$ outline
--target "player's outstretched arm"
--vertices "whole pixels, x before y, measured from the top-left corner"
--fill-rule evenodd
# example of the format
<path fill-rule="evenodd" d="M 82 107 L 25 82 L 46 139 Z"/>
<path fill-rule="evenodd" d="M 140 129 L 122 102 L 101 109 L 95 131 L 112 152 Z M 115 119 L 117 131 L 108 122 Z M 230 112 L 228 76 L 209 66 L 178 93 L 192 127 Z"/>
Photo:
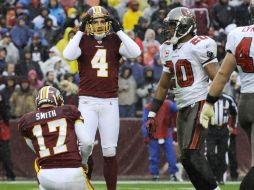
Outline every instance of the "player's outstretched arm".
<path fill-rule="evenodd" d="M 119 53 L 123 56 L 127 58 L 135 58 L 139 56 L 140 56 L 141 52 L 140 47 L 126 34 L 121 30 L 120 29 L 117 33 L 117 34 L 121 40 L 123 44 L 120 48 L 119 51 Z"/>
<path fill-rule="evenodd" d="M 231 74 L 234 70 L 236 65 L 236 61 L 234 56 L 233 54 L 228 52 L 225 57 L 220 68 L 215 77 L 209 90 L 209 95 L 214 97 L 218 97 L 221 93 Z"/>
<path fill-rule="evenodd" d="M 80 150 L 81 152 L 82 160 L 82 164 L 87 164 L 88 157 L 89 157 L 92 151 L 93 147 L 93 142 L 89 135 L 83 122 L 79 121 L 78 120 L 75 124 L 75 132 L 77 136 L 79 143 Z"/>

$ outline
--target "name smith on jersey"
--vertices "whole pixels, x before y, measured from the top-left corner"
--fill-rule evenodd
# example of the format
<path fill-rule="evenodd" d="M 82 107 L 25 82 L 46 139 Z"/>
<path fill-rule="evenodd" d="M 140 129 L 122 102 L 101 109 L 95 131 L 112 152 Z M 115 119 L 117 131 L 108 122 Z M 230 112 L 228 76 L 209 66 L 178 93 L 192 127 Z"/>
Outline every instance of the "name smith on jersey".
<path fill-rule="evenodd" d="M 56 115 L 57 115 L 55 110 L 53 110 L 46 112 L 42 112 L 36 113 L 36 120 L 47 119 L 47 118 L 56 117 Z"/>

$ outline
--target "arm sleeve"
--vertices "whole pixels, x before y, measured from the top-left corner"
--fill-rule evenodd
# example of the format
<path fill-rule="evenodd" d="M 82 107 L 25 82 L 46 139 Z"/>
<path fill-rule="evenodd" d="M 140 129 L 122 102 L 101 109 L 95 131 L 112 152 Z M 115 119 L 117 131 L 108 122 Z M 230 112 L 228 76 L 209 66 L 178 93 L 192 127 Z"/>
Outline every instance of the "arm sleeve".
<path fill-rule="evenodd" d="M 88 136 L 87 128 L 81 120 L 77 120 L 75 123 L 75 132 L 77 136 L 79 142 L 79 146 L 81 153 L 82 159 L 82 163 L 85 164 L 87 163 L 88 158 L 92 152 L 93 146 L 93 142 L 89 135 Z"/>
<path fill-rule="evenodd" d="M 146 122 L 148 114 L 148 111 L 145 107 L 143 110 L 142 123 L 142 133 L 144 138 L 147 138 L 148 137 L 148 133 L 146 127 Z"/>
<path fill-rule="evenodd" d="M 123 44 L 123 46 L 122 44 L 119 50 L 119 53 L 123 56 L 127 58 L 134 58 L 138 57 L 141 53 L 141 51 L 138 45 L 127 35 L 122 31 L 121 30 L 117 32 L 118 37 L 120 38 Z"/>
<path fill-rule="evenodd" d="M 30 149 L 32 149 L 34 153 L 36 152 L 33 145 L 32 140 L 28 138 L 25 138 L 25 141 L 27 145 L 28 145 Z"/>
<path fill-rule="evenodd" d="M 67 46 L 65 48 L 63 52 L 63 55 L 65 59 L 72 61 L 72 60 L 76 60 L 81 54 L 81 49 L 79 48 L 79 44 L 82 37 L 83 36 L 83 32 L 80 31 L 79 30 L 69 42 Z"/>

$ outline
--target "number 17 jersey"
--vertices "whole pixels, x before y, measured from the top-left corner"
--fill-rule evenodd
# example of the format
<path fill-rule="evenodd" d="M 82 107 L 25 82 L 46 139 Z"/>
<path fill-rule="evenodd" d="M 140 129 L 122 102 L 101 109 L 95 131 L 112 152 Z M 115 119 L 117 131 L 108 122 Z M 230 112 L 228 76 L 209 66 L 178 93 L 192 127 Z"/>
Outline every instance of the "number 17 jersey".
<path fill-rule="evenodd" d="M 237 65 L 237 68 L 239 72 L 241 83 L 241 93 L 254 93 L 254 66 L 253 62 L 254 56 L 254 40 L 253 42 L 254 36 L 254 25 L 250 25 L 252 26 L 239 27 L 234 30 L 230 32 L 227 38 L 226 49 L 226 51 L 231 52 L 235 57 Z"/>
<path fill-rule="evenodd" d="M 193 104 L 196 102 L 206 99 L 208 91 L 208 77 L 205 72 L 204 67 L 208 64 L 213 63 L 217 63 L 217 46 L 214 40 L 206 36 L 195 36 L 188 41 L 184 43 L 180 43 L 175 49 L 173 45 L 166 42 L 160 46 L 160 55 L 162 62 L 164 66 L 163 71 L 169 73 L 175 83 L 174 91 L 176 104 L 179 109 Z"/>

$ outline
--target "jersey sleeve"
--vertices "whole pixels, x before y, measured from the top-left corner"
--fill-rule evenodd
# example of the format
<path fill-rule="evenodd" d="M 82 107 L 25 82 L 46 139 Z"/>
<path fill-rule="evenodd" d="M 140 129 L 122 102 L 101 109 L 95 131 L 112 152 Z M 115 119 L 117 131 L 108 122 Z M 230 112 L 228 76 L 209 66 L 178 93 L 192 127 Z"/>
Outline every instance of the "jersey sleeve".
<path fill-rule="evenodd" d="M 23 137 L 29 138 L 29 135 L 26 127 L 25 116 L 21 117 L 18 123 L 18 129 L 20 133 Z"/>
<path fill-rule="evenodd" d="M 165 44 L 162 44 L 159 49 L 160 59 L 162 63 L 163 67 L 163 71 L 169 73 L 170 73 L 169 67 L 166 65 L 165 56 L 166 53 L 165 50 L 166 52 L 165 48 Z"/>
<path fill-rule="evenodd" d="M 235 44 L 235 40 L 234 33 L 236 32 L 232 31 L 228 34 L 227 39 L 227 40 L 225 48 L 226 51 L 232 53 L 234 56 L 235 54 L 235 48 L 236 50 Z"/>
<path fill-rule="evenodd" d="M 210 63 L 218 62 L 217 57 L 217 46 L 216 42 L 212 39 L 211 38 L 207 38 L 207 39 L 202 40 L 193 47 L 195 48 L 192 48 L 193 52 L 193 55 L 195 55 L 198 62 L 202 64 L 203 67 Z"/>

